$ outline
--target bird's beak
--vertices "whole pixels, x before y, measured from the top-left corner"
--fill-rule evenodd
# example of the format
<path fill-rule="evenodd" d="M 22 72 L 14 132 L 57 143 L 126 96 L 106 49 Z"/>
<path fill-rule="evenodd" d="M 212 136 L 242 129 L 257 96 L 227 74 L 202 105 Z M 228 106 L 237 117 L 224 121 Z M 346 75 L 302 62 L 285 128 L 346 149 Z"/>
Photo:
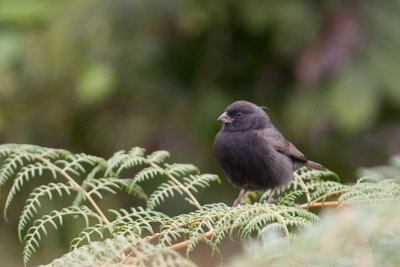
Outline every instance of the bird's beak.
<path fill-rule="evenodd" d="M 219 116 L 217 120 L 222 122 L 225 123 L 232 123 L 233 121 L 233 119 L 226 113 L 228 112 L 224 112 L 221 116 Z"/>

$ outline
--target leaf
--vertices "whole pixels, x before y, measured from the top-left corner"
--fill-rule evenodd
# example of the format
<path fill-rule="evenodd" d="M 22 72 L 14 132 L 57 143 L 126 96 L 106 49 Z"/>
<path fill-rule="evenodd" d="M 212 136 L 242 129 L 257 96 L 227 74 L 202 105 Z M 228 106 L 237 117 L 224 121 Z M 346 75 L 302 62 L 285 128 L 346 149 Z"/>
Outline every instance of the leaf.
<path fill-rule="evenodd" d="M 65 216 L 79 215 L 83 217 L 85 221 L 87 226 L 89 225 L 89 217 L 97 218 L 98 223 L 102 221 L 101 217 L 85 206 L 78 207 L 76 206 L 69 206 L 71 207 L 64 208 L 59 211 L 55 210 L 51 211 L 50 213 L 35 221 L 32 227 L 29 228 L 27 233 L 24 238 L 23 260 L 25 265 L 26 265 L 32 255 L 37 249 L 42 238 L 43 234 L 47 235 L 47 230 L 48 225 L 53 225 L 57 230 L 58 226 L 56 225 L 62 225 L 63 222 L 62 217 Z"/>

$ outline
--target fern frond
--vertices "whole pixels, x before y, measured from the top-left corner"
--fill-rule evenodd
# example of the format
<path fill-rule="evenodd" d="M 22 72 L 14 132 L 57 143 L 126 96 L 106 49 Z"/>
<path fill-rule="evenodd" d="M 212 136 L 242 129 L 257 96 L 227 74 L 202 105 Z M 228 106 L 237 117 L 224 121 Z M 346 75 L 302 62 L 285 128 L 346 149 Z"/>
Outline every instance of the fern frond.
<path fill-rule="evenodd" d="M 312 169 L 307 167 L 303 167 L 299 169 L 295 172 L 304 180 L 308 180 L 316 178 L 318 178 L 323 180 L 327 180 L 332 179 L 336 181 L 339 181 L 339 178 L 337 174 L 329 170 L 320 170 Z"/>
<path fill-rule="evenodd" d="M 348 186 L 342 184 L 334 181 L 326 181 L 322 183 L 318 183 L 310 186 L 311 191 L 312 189 L 311 197 L 313 200 L 320 199 L 324 201 L 329 197 L 340 194 L 342 192 L 346 191 L 348 188 Z"/>
<path fill-rule="evenodd" d="M 199 174 L 199 170 L 196 166 L 192 164 L 187 164 L 176 163 L 172 164 L 165 164 L 165 169 L 170 173 L 175 176 L 183 176 L 193 174 Z"/>
<path fill-rule="evenodd" d="M 79 247 L 80 247 L 82 243 L 86 241 L 86 242 L 91 243 L 95 237 L 99 237 L 100 239 L 104 239 L 105 235 L 112 235 L 114 231 L 113 229 L 113 225 L 109 224 L 110 225 L 100 224 L 96 224 L 96 225 L 85 228 L 79 235 L 79 236 L 73 239 L 70 243 L 70 249 L 71 251 L 75 250 Z"/>
<path fill-rule="evenodd" d="M 147 196 L 139 185 L 133 184 L 133 181 L 131 179 L 109 178 L 101 178 L 97 179 L 87 180 L 83 182 L 88 188 L 87 192 L 91 195 L 95 195 L 102 200 L 103 196 L 101 190 L 112 194 L 116 194 L 118 192 L 115 190 L 126 190 L 130 194 L 146 200 Z"/>
<path fill-rule="evenodd" d="M 219 181 L 217 176 L 213 175 L 205 175 L 201 176 L 197 167 L 191 164 L 169 164 L 164 162 L 169 156 L 168 151 L 156 151 L 149 155 L 144 156 L 144 150 L 136 147 L 127 152 L 121 151 L 114 154 L 107 162 L 107 169 L 105 173 L 106 177 L 112 175 L 119 176 L 122 171 L 132 167 L 144 164 L 149 165 L 141 170 L 133 177 L 130 189 L 130 191 L 141 182 L 161 176 L 167 177 L 170 180 L 161 184 L 150 196 L 147 202 L 148 208 L 153 208 L 158 205 L 168 197 L 173 196 L 175 192 L 188 197 L 184 198 L 191 204 L 200 209 L 201 206 L 193 195 L 191 191 L 197 192 L 198 188 L 203 188 L 209 186 L 210 182 L 215 181 Z M 181 179 L 185 180 L 182 183 Z"/>
<path fill-rule="evenodd" d="M 18 169 L 22 167 L 25 163 L 27 164 L 31 163 L 35 161 L 35 158 L 30 154 L 24 153 L 18 154 L 14 152 L 10 152 L 8 156 L 4 161 L 2 166 L 0 169 L 0 187 L 2 187 L 11 177 L 15 175 Z"/>
<path fill-rule="evenodd" d="M 14 144 L 1 144 L 0 147 L 0 159 L 1 161 L 3 157 L 8 158 L 8 156 L 14 152 L 15 148 L 16 145 Z"/>
<path fill-rule="evenodd" d="M 339 179 L 335 173 L 328 170 L 323 170 L 325 171 L 311 169 L 307 167 L 302 167 L 294 173 L 293 178 L 287 186 L 276 189 L 273 195 L 274 202 L 280 205 L 294 206 L 298 205 L 298 200 L 305 197 L 308 203 L 326 193 L 328 198 L 328 194 L 333 195 L 341 192 L 336 192 L 336 187 L 331 187 L 334 185 L 344 185 L 331 180 L 337 180 Z M 268 197 L 271 191 L 262 192 L 258 202 L 264 202 Z"/>
<path fill-rule="evenodd" d="M 55 170 L 52 168 L 43 164 L 38 162 L 39 163 L 30 164 L 24 167 L 18 172 L 16 177 L 10 190 L 7 197 L 4 209 L 4 216 L 7 220 L 7 211 L 9 207 L 15 196 L 21 189 L 30 179 L 42 176 L 44 172 L 49 172 L 55 180 L 57 178 L 57 174 Z"/>
<path fill-rule="evenodd" d="M 151 210 L 163 202 L 164 202 L 165 198 L 172 197 L 173 197 L 175 193 L 179 193 L 180 195 L 184 195 L 184 193 L 182 189 L 173 182 L 173 181 L 170 180 L 168 181 L 160 184 L 156 190 L 149 196 L 147 203 L 147 208 Z"/>
<path fill-rule="evenodd" d="M 42 148 L 41 146 L 41 149 L 33 151 L 43 158 L 53 161 L 55 161 L 59 159 L 67 158 L 69 156 L 73 154 L 69 151 L 62 149 L 46 148 Z"/>
<path fill-rule="evenodd" d="M 177 240 L 183 236 L 187 236 L 188 246 L 188 252 L 194 249 L 199 242 L 204 241 L 216 250 L 227 234 L 232 235 L 237 231 L 241 239 L 246 238 L 253 234 L 260 235 L 270 229 L 274 229 L 278 228 L 288 237 L 292 236 L 292 230 L 300 228 L 310 225 L 311 222 L 318 220 L 316 215 L 303 208 L 261 204 L 257 203 L 250 205 L 243 205 L 233 208 L 229 207 L 224 204 L 219 203 L 217 204 L 204 205 L 201 210 L 171 218 L 171 220 L 164 221 L 160 228 L 162 230 L 159 235 L 159 243 L 165 245 L 170 245 L 172 241 Z M 212 238 L 208 239 L 209 230 L 212 232 Z M 274 227 L 267 226 L 274 222 Z"/>
<path fill-rule="evenodd" d="M 133 183 L 135 182 L 129 179 L 123 179 L 126 180 L 122 183 L 121 184 L 121 189 L 125 190 L 129 195 L 136 197 L 143 200 L 147 201 L 148 197 L 148 196 L 144 191 L 142 187 L 137 184 Z"/>
<path fill-rule="evenodd" d="M 26 166 L 37 161 L 38 157 L 50 160 L 63 159 L 73 154 L 67 150 L 59 149 L 47 148 L 38 146 L 30 145 L 9 144 L 5 144 L 0 146 L 0 159 L 5 158 L 0 169 L 0 187 L 4 185 L 11 177 L 16 175 L 18 169 L 22 167 L 22 166 Z"/>
<path fill-rule="evenodd" d="M 198 188 L 204 188 L 209 187 L 212 182 L 215 182 L 220 183 L 220 181 L 219 176 L 211 174 L 202 174 L 200 175 L 191 175 L 188 177 L 184 177 L 183 180 L 185 186 L 191 191 L 198 192 Z"/>
<path fill-rule="evenodd" d="M 289 240 L 283 239 L 276 235 L 265 235 L 261 244 L 254 244 L 259 242 L 253 241 L 247 255 L 241 253 L 230 262 L 229 266 L 328 266 L 367 266 L 371 264 L 375 266 L 388 266 L 395 267 L 399 265 L 400 257 L 398 250 L 400 243 L 400 229 L 399 225 L 400 215 L 400 206 L 398 201 L 380 203 L 379 207 L 368 205 L 356 205 L 340 211 L 334 210 L 329 210 L 323 213 L 319 222 L 308 229 L 298 234 L 297 238 Z"/>
<path fill-rule="evenodd" d="M 279 197 L 276 201 L 276 205 L 296 206 L 296 201 L 297 199 L 305 194 L 304 190 L 293 190 L 295 191 L 290 191 L 286 192 L 280 196 Z M 261 203 L 267 199 L 269 193 L 268 191 L 268 194 L 263 194 L 260 200 Z"/>
<path fill-rule="evenodd" d="M 85 168 L 83 164 L 87 164 L 89 166 L 105 165 L 105 163 L 104 159 L 82 153 L 78 154 L 72 154 L 66 157 L 65 159 L 56 161 L 56 165 L 63 169 L 63 171 L 77 175 L 84 174 L 85 172 Z"/>
<path fill-rule="evenodd" d="M 210 217 L 209 220 L 204 220 L 196 224 L 195 227 L 191 227 L 190 229 L 187 229 L 187 233 L 182 232 L 181 235 L 186 234 L 184 235 L 189 237 L 188 238 L 189 242 L 187 246 L 186 253 L 188 255 L 193 251 L 198 244 L 198 243 L 203 242 L 210 244 L 209 240 L 206 236 L 206 233 L 212 229 L 212 217 Z"/>
<path fill-rule="evenodd" d="M 160 150 L 161 151 L 156 151 L 146 157 L 147 160 L 156 164 L 160 164 L 164 163 L 165 160 L 170 157 L 170 155 L 168 151 Z"/>
<path fill-rule="evenodd" d="M 158 219 L 158 222 L 162 222 L 161 221 L 169 218 L 168 216 L 160 212 L 150 210 L 146 210 L 141 207 L 133 208 L 133 207 L 129 209 L 131 210 L 122 209 L 116 210 L 110 209 L 109 211 L 115 215 L 116 217 L 114 221 L 114 222 L 121 221 L 128 222 L 133 222 L 137 220 L 143 220 L 150 219 L 152 220 L 156 218 Z"/>
<path fill-rule="evenodd" d="M 102 242 L 92 242 L 88 245 L 80 247 L 47 265 L 46 266 L 50 267 L 101 266 L 105 264 L 108 266 L 147 266 L 151 267 L 166 266 L 170 266 L 191 267 L 195 266 L 192 262 L 182 256 L 174 250 L 167 248 L 153 245 L 135 236 L 127 235 L 128 236 L 116 235 L 114 238 L 106 240 Z"/>
<path fill-rule="evenodd" d="M 212 213 L 214 216 L 207 217 L 208 223 L 212 225 L 213 234 L 211 239 L 209 241 L 208 245 L 212 248 L 213 252 L 217 250 L 218 246 L 223 240 L 230 231 L 231 226 L 232 222 L 232 218 L 233 214 L 230 212 L 224 212 L 225 206 L 220 211 L 218 205 L 217 208 L 218 213 L 214 214 Z M 196 241 L 204 241 L 209 240 L 205 236 L 203 237 L 195 237 L 196 239 L 189 244 L 187 252 L 191 252 L 194 249 L 198 242 Z M 216 215 L 221 211 L 224 213 L 220 216 Z"/>
<path fill-rule="evenodd" d="M 131 184 L 136 184 L 154 178 L 158 175 L 163 175 L 164 173 L 162 169 L 151 166 L 143 169 L 136 174 L 133 179 L 133 181 L 134 183 Z"/>
<path fill-rule="evenodd" d="M 144 164 L 146 160 L 144 156 L 145 149 L 139 147 L 135 147 L 128 151 L 129 152 L 124 151 L 120 151 L 115 153 L 107 162 L 107 169 L 105 173 L 107 177 L 108 176 L 114 174 L 115 174 L 119 176 L 121 172 L 125 169 Z"/>
<path fill-rule="evenodd" d="M 78 190 L 74 187 L 61 183 L 48 183 L 50 184 L 40 186 L 34 189 L 34 190 L 29 196 L 24 207 L 19 219 L 18 228 L 18 235 L 21 242 L 22 242 L 22 233 L 28 223 L 38 211 L 37 212 L 37 208 L 41 206 L 41 202 L 39 199 L 46 196 L 51 200 L 54 193 L 58 193 L 59 196 L 62 196 L 64 192 L 69 195 L 71 194 L 71 191 Z"/>
<path fill-rule="evenodd" d="M 122 209 L 118 210 L 111 210 L 109 211 L 116 215 L 116 219 L 109 224 L 110 225 L 99 224 L 87 228 L 82 231 L 79 236 L 71 241 L 71 250 L 77 249 L 85 241 L 89 243 L 93 241 L 92 238 L 97 237 L 103 239 L 105 235 L 118 234 L 127 235 L 125 234 L 140 236 L 145 232 L 149 234 L 154 234 L 153 223 L 161 224 L 165 220 L 170 218 L 159 212 L 151 211 L 147 211 L 141 208 L 132 208 L 129 210 Z"/>
<path fill-rule="evenodd" d="M 264 227 L 270 223 L 279 223 L 282 231 L 286 237 L 290 237 L 291 234 L 289 230 L 292 226 L 297 228 L 307 226 L 312 222 L 318 220 L 317 216 L 310 212 L 300 208 L 283 206 L 259 204 L 253 204 L 250 208 L 246 207 L 242 212 L 241 220 L 237 220 L 233 225 L 232 229 L 238 229 L 239 235 L 241 238 L 245 238 L 254 232 L 259 235 L 261 231 L 265 232 Z M 243 221 L 247 216 L 247 222 Z"/>
<path fill-rule="evenodd" d="M 191 233 L 186 227 L 192 223 L 190 222 L 196 221 L 195 216 L 191 216 L 191 214 L 182 214 L 182 215 L 167 219 L 162 222 L 160 226 L 160 232 L 158 235 L 158 243 L 163 246 L 168 246 L 172 245 L 173 241 L 179 240 L 182 236 Z"/>
<path fill-rule="evenodd" d="M 351 203 L 358 203 L 362 202 L 373 203 L 378 201 L 391 200 L 396 200 L 400 199 L 400 180 L 394 179 L 388 179 L 377 182 L 371 182 L 366 179 L 359 179 L 356 184 L 347 188 L 348 190 L 340 195 L 338 199 L 341 205 Z"/>
<path fill-rule="evenodd" d="M 382 180 L 361 179 L 354 185 L 344 185 L 337 182 L 334 172 L 313 170 L 306 168 L 299 169 L 289 185 L 276 191 L 273 204 L 256 203 L 232 208 L 220 203 L 201 205 L 194 195 L 202 188 L 210 187 L 211 183 L 220 181 L 218 175 L 208 174 L 201 174 L 198 168 L 191 164 L 165 163 L 170 154 L 166 151 L 156 151 L 146 156 L 144 149 L 136 147 L 128 151 L 119 151 L 106 161 L 101 158 L 84 154 L 76 154 L 63 150 L 26 145 L 0 145 L 0 186 L 13 178 L 13 183 L 7 197 L 4 209 L 5 213 L 23 187 L 35 178 L 46 175 L 57 179 L 61 178 L 63 183 L 57 181 L 42 185 L 33 190 L 29 196 L 19 219 L 18 228 L 18 235 L 25 243 L 23 255 L 25 263 L 38 248 L 43 237 L 52 224 L 56 228 L 62 224 L 64 216 L 79 215 L 85 219 L 86 227 L 71 243 L 71 252 L 51 264 L 66 266 L 82 263 L 96 266 L 100 264 L 122 266 L 147 266 L 153 264 L 167 264 L 175 261 L 174 254 L 169 254 L 171 249 L 186 248 L 187 253 L 193 251 L 200 243 L 204 243 L 212 248 L 213 252 L 218 251 L 222 241 L 227 238 L 237 236 L 242 240 L 254 237 L 262 238 L 269 234 L 276 232 L 289 239 L 295 236 L 297 230 L 306 228 L 313 222 L 319 220 L 317 216 L 307 210 L 313 207 L 345 205 L 352 203 L 372 203 L 396 199 L 400 199 L 400 180 Z M 107 194 L 115 194 L 123 189 L 131 195 L 146 200 L 147 209 L 140 208 L 109 210 L 107 217 L 98 202 Z M 177 194 L 181 195 L 196 207 L 195 211 L 171 217 L 153 210 L 168 198 Z M 72 206 L 59 210 L 55 210 L 44 216 L 38 215 L 44 199 L 68 195 L 72 193 L 77 194 Z M 156 189 L 149 192 L 149 197 L 143 190 L 141 184 L 151 179 L 158 184 Z M 83 202 L 88 202 L 92 210 L 85 206 L 77 206 Z"/>
<path fill-rule="evenodd" d="M 104 166 L 100 165 L 97 165 L 90 171 L 83 183 L 88 182 L 94 179 L 99 172 L 104 171 Z M 86 189 L 85 187 L 85 191 L 81 190 L 78 191 L 75 198 L 73 202 L 73 205 L 78 206 L 80 206 L 83 200 L 84 201 L 86 197 L 85 193 Z M 83 187 L 85 186 L 81 186 Z"/>
<path fill-rule="evenodd" d="M 92 217 L 98 220 L 99 224 L 103 219 L 96 213 L 91 210 L 85 206 L 78 207 L 76 206 L 69 206 L 71 207 L 64 208 L 59 211 L 55 210 L 51 211 L 48 215 L 43 216 L 42 218 L 35 221 L 32 227 L 29 228 L 24 238 L 23 260 L 25 264 L 28 262 L 32 255 L 36 251 L 39 246 L 39 243 L 42 238 L 42 234 L 47 235 L 47 225 L 52 225 L 55 229 L 59 229 L 57 223 L 62 226 L 63 220 L 63 216 L 80 215 L 84 218 L 86 225 L 89 226 L 89 217 Z"/>

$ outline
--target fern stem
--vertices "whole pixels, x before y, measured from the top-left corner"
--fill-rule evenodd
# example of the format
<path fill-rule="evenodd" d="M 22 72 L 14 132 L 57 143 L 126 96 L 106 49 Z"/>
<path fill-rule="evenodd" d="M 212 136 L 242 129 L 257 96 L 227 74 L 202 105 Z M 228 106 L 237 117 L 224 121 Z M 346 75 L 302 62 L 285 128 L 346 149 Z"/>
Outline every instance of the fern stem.
<path fill-rule="evenodd" d="M 38 155 L 33 156 L 39 160 L 51 167 L 58 172 L 68 180 L 71 184 L 73 186 L 77 188 L 82 190 L 86 197 L 92 205 L 93 207 L 102 219 L 105 224 L 110 224 L 110 222 L 97 204 L 88 192 L 83 189 L 82 188 L 67 172 L 43 157 Z"/>
<path fill-rule="evenodd" d="M 330 201 L 326 202 L 319 202 L 305 203 L 298 206 L 301 208 L 307 208 L 322 207 L 335 206 L 339 206 L 340 204 L 340 202 L 338 201 Z"/>
<path fill-rule="evenodd" d="M 297 176 L 301 186 L 305 192 L 307 201 L 310 205 L 311 203 L 311 198 L 310 193 L 306 185 L 300 175 L 297 174 L 297 172 L 295 172 L 294 175 Z"/>
<path fill-rule="evenodd" d="M 160 170 L 162 172 L 172 181 L 185 192 L 190 199 L 192 203 L 197 209 L 201 209 L 202 208 L 201 205 L 198 201 L 186 186 L 184 185 L 169 172 L 162 168 L 158 165 L 155 163 L 151 161 L 147 161 L 149 165 Z"/>
<path fill-rule="evenodd" d="M 319 197 L 312 201 L 311 204 L 308 200 L 309 205 L 311 206 L 328 197 L 326 196 L 328 195 L 323 195 Z M 329 195 L 335 195 L 349 191 L 349 189 L 348 188 L 345 188 L 338 190 L 335 192 Z M 324 202 L 323 200 L 322 204 Z"/>
<path fill-rule="evenodd" d="M 267 210 L 268 208 L 270 212 L 276 215 L 277 218 L 284 227 L 284 231 L 287 238 L 288 237 L 290 236 L 289 229 L 287 227 L 287 222 L 283 216 L 279 213 L 275 211 L 272 210 L 268 204 L 267 206 Z"/>
<path fill-rule="evenodd" d="M 190 240 L 186 240 L 175 244 L 168 247 L 170 249 L 177 250 L 182 249 L 188 246 L 191 241 Z M 214 230 L 212 229 L 210 230 L 204 234 L 205 239 L 206 238 L 210 238 L 214 233 Z M 228 230 L 231 227 L 227 227 Z"/>

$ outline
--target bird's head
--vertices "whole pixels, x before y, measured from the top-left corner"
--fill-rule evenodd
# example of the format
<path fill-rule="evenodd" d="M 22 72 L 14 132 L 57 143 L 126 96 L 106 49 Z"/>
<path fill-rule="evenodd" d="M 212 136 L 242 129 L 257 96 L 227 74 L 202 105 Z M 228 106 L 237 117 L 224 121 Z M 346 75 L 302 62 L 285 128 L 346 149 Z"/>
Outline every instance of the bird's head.
<path fill-rule="evenodd" d="M 262 129 L 266 127 L 270 124 L 269 118 L 265 111 L 260 107 L 252 103 L 245 101 L 237 101 L 229 105 L 221 115 L 221 116 L 217 119 L 223 123 L 223 131 L 243 131 L 257 129 Z"/>

